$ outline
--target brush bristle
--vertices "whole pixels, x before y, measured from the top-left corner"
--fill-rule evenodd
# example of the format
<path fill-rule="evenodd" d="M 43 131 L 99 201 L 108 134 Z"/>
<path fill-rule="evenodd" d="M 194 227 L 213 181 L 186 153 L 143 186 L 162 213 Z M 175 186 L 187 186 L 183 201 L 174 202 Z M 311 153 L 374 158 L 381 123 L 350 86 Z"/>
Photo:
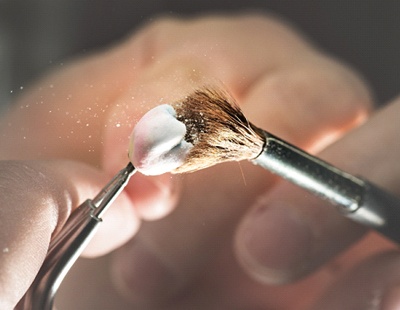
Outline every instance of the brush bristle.
<path fill-rule="evenodd" d="M 265 142 L 262 134 L 259 129 L 249 122 L 233 99 L 223 91 L 207 88 L 198 90 L 193 93 L 180 102 L 173 104 L 176 111 L 178 120 L 186 125 L 187 131 L 184 140 L 194 145 L 189 152 L 183 165 L 171 172 L 175 173 L 192 172 L 201 169 L 220 163 L 230 161 L 236 161 L 254 159 L 261 153 Z"/>

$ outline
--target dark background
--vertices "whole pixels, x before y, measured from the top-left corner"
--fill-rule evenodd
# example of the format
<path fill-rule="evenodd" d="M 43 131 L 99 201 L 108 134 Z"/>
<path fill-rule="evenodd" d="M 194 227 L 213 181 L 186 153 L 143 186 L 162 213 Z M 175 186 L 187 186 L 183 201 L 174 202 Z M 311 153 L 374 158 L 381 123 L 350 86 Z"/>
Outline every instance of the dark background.
<path fill-rule="evenodd" d="M 6 106 L 18 92 L 51 66 L 61 66 L 66 58 L 88 52 L 96 48 L 109 44 L 131 32 L 138 26 L 160 14 L 181 14 L 188 15 L 209 12 L 227 12 L 248 10 L 272 12 L 280 15 L 294 24 L 324 50 L 348 63 L 366 77 L 375 93 L 378 103 L 383 103 L 394 97 L 399 91 L 398 79 L 400 67 L 400 40 L 399 36 L 400 16 L 400 0 L 385 0 L 333 1 L 325 0 L 316 1 L 254 0 L 229 1 L 219 0 L 188 0 L 184 1 L 162 0 L 33 0 L 0 0 L 0 105 Z"/>

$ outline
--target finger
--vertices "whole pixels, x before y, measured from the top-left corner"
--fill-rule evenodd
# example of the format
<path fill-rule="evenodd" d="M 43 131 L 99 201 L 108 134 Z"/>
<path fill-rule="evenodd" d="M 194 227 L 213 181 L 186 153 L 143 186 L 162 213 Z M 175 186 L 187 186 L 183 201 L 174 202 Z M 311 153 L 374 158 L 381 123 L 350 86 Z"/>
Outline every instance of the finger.
<path fill-rule="evenodd" d="M 356 241 L 362 236 L 366 229 L 346 219 L 327 203 L 310 195 L 288 183 L 284 182 L 265 196 L 261 198 L 244 220 L 238 232 L 237 241 L 237 254 L 246 270 L 252 275 L 263 282 L 278 283 L 291 281 L 311 272 Z M 397 135 L 400 128 L 396 118 L 400 110 L 400 101 L 398 100 L 377 113 L 366 123 L 323 151 L 320 156 L 330 162 L 351 173 L 363 176 L 384 188 L 396 194 L 400 194 L 398 190 L 400 184 L 399 173 L 397 162 L 400 155 L 400 149 Z"/>
<path fill-rule="evenodd" d="M 276 72 L 264 74 L 254 85 L 243 100 L 243 108 L 247 117 L 256 125 L 278 136 L 287 141 L 302 147 L 313 153 L 323 148 L 334 141 L 351 128 L 360 124 L 365 120 L 371 109 L 371 95 L 362 80 L 353 72 L 339 63 L 335 62 L 323 55 L 315 53 L 314 57 L 304 59 L 300 62 L 293 64 L 288 68 L 283 68 Z"/>
<path fill-rule="evenodd" d="M 115 108 L 114 115 L 140 115 L 144 107 L 128 105 L 129 98 L 133 97 L 140 102 L 157 104 L 161 102 L 166 103 L 173 101 L 193 88 L 217 77 L 230 81 L 227 86 L 238 98 L 244 109 L 261 124 L 271 122 L 276 131 L 284 132 L 285 126 L 293 129 L 293 124 L 282 118 L 283 125 L 275 120 L 277 102 L 269 97 L 260 97 L 266 77 L 283 76 L 295 86 L 300 75 L 304 75 L 303 90 L 306 95 L 300 98 L 294 93 L 277 103 L 282 112 L 292 113 L 292 106 L 286 101 L 296 98 L 299 121 L 295 124 L 305 130 L 302 137 L 292 135 L 292 142 L 309 146 L 321 138 L 313 133 L 323 130 L 326 134 L 354 126 L 368 110 L 369 98 L 364 86 L 351 74 L 340 69 L 330 70 L 324 74 L 317 67 L 324 63 L 326 68 L 334 65 L 322 61 L 317 52 L 306 49 L 287 27 L 273 24 L 279 29 L 279 36 L 272 36 L 272 41 L 277 40 L 280 46 L 293 44 L 293 48 L 286 48 L 283 52 L 269 49 L 268 35 L 262 39 L 258 35 L 262 24 L 266 33 L 270 34 L 269 24 L 244 18 L 229 23 L 223 20 L 226 33 L 236 33 L 227 39 L 219 38 L 213 49 L 217 49 L 216 53 L 207 54 L 212 66 L 203 66 L 204 51 L 196 55 L 196 32 L 207 33 L 200 27 L 202 23 L 195 24 L 198 29 L 189 23 L 185 27 L 175 28 L 173 24 L 161 24 L 159 37 L 182 38 L 181 30 L 191 28 L 191 36 L 174 45 L 184 46 L 191 52 L 183 57 L 182 51 L 165 54 L 161 61 L 148 68 L 137 81 L 143 81 Z M 216 254 L 221 243 L 231 242 L 231 234 L 240 217 L 259 194 L 274 183 L 271 176 L 258 168 L 242 163 L 244 177 L 236 164 L 228 164 L 191 175 L 173 178 L 181 180 L 182 190 L 176 211 L 163 220 L 153 224 L 146 224 L 135 239 L 119 251 L 114 266 L 115 281 L 133 302 L 157 302 L 149 296 L 157 296 L 161 299 L 170 297 L 178 292 L 197 276 L 203 266 L 209 263 Z M 110 132 L 107 140 L 114 145 L 114 149 L 108 148 L 110 152 L 126 146 L 126 142 L 111 140 L 118 135 Z M 307 111 L 312 108 L 320 110 L 322 117 L 310 124 Z M 346 92 L 331 111 L 331 91 Z M 257 64 L 244 65 L 244 58 L 234 59 L 243 52 L 251 54 Z M 270 72 L 269 60 L 278 62 L 274 72 Z M 275 84 L 274 94 L 279 95 L 280 88 L 281 82 Z M 320 60 L 316 64 L 308 60 L 313 54 Z M 124 136 L 128 136 L 129 128 L 122 126 L 117 129 L 125 132 Z M 304 63 L 297 57 L 303 53 L 307 54 Z M 240 88 L 243 75 L 245 83 L 248 87 Z M 291 80 L 291 67 L 297 75 L 292 75 L 297 79 Z M 324 76 L 322 84 L 324 91 L 317 87 Z M 225 71 L 231 66 L 236 67 L 235 71 Z M 340 82 L 344 77 L 353 83 Z M 146 281 L 138 281 L 147 275 Z M 223 77 L 228 72 L 233 76 Z M 243 45 L 242 39 L 249 44 Z M 228 51 L 225 56 L 221 51 Z M 273 113 L 268 114 L 269 107 Z M 352 83 L 357 85 L 354 90 Z"/>
<path fill-rule="evenodd" d="M 72 209 L 89 197 L 94 197 L 104 180 L 103 176 L 93 169 L 80 164 L 69 162 L 55 162 L 49 163 L 35 162 L 0 161 L 1 176 L 0 180 L 1 200 L 0 216 L 1 220 L 0 231 L 0 302 L 2 310 L 13 308 L 32 282 L 44 259 L 47 251 L 51 236 L 59 231 Z M 109 235 L 111 229 L 114 234 L 114 239 L 104 241 L 97 251 L 108 251 L 118 246 L 133 234 L 135 229 L 131 226 L 127 228 L 116 227 L 115 223 L 106 227 Z M 124 211 L 127 218 L 132 219 L 132 211 L 129 211 L 128 206 L 133 210 L 127 197 L 122 197 L 119 201 L 119 205 Z M 115 215 L 111 214 L 111 221 Z"/>
<path fill-rule="evenodd" d="M 349 271 L 346 275 L 342 277 L 326 290 L 326 292 L 313 307 L 313 309 L 352 309 L 356 310 L 369 309 L 398 309 L 400 302 L 399 288 L 400 278 L 399 268 L 400 260 L 399 253 L 394 251 L 379 254 L 367 259 L 363 263 Z"/>

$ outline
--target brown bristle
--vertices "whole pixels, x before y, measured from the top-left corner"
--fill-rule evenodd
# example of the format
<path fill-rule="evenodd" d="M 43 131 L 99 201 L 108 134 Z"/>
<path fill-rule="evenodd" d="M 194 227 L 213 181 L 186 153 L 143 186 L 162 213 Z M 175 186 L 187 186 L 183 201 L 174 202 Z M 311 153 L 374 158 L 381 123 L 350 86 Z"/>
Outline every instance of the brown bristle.
<path fill-rule="evenodd" d="M 205 88 L 198 90 L 193 93 L 174 105 L 177 115 L 177 119 L 186 125 L 186 133 L 185 140 L 194 146 L 190 151 L 183 165 L 173 171 L 173 173 L 177 173 L 190 172 L 205 168 L 222 162 L 233 161 L 248 160 L 257 157 L 262 151 L 264 144 L 264 139 L 260 130 L 249 122 L 233 99 L 225 93 L 219 90 Z"/>

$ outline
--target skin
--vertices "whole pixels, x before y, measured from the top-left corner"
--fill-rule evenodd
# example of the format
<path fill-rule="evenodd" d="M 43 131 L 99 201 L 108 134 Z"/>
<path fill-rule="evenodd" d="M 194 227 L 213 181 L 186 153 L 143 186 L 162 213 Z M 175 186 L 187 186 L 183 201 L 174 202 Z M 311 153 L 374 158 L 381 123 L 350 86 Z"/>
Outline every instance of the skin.
<path fill-rule="evenodd" d="M 271 17 L 252 15 L 210 16 L 187 20 L 161 19 L 148 25 L 116 47 L 77 61 L 41 80 L 17 101 L 13 110 L 2 120 L 0 130 L 1 159 L 43 160 L 39 162 L 3 162 L 0 169 L 14 172 L 31 165 L 55 182 L 44 182 L 39 178 L 1 178 L 0 189 L 16 185 L 29 189 L 25 195 L 10 193 L 2 197 L 1 219 L 8 225 L 0 225 L 0 240 L 4 245 L 15 244 L 17 259 L 7 259 L 8 253 L 1 253 L 0 273 L 1 297 L 5 310 L 16 303 L 37 271 L 52 233 L 58 229 L 76 203 L 89 196 L 115 172 L 126 164 L 129 135 L 135 122 L 149 109 L 159 104 L 173 101 L 204 84 L 221 83 L 235 96 L 247 117 L 255 124 L 315 154 L 352 173 L 361 175 L 396 194 L 400 194 L 399 129 L 400 100 L 395 100 L 380 111 L 373 112 L 370 93 L 360 77 L 349 69 L 319 51 L 288 25 Z M 85 254 L 100 258 L 79 260 L 57 297 L 60 309 L 179 309 L 365 309 L 367 304 L 372 309 L 394 309 L 399 302 L 399 254 L 392 244 L 373 233 L 361 240 L 367 230 L 339 215 L 325 203 L 274 177 L 249 163 L 230 163 L 186 175 L 146 177 L 139 174 L 134 176 L 121 199 L 105 216 L 104 224 Z M 40 219 L 30 221 L 25 225 L 17 225 L 27 209 L 10 202 L 17 201 Z M 73 197 L 72 204 L 50 202 L 50 198 L 65 197 L 65 189 Z M 38 193 L 47 193 L 49 203 L 42 209 Z M 68 162 L 42 161 L 67 157 Z M 23 258 L 28 256 L 33 259 L 28 265 Z M 25 280 L 17 271 L 23 267 Z"/>

